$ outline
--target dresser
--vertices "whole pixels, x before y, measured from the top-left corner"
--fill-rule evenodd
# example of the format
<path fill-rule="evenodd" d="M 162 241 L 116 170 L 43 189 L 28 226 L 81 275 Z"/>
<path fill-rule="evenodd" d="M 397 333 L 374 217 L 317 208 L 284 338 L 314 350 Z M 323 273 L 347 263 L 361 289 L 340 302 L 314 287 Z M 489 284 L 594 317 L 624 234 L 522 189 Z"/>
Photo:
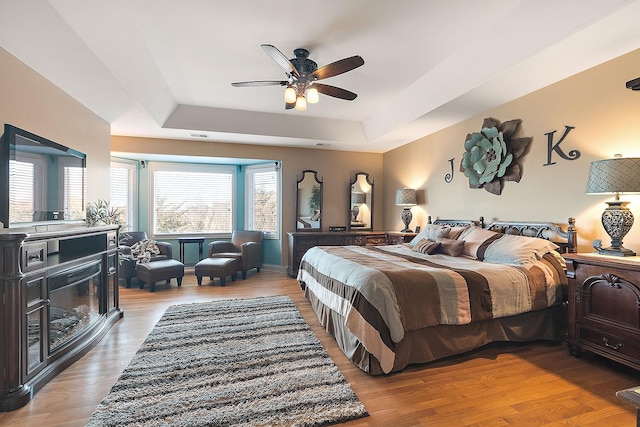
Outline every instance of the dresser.
<path fill-rule="evenodd" d="M 124 314 L 119 306 L 118 285 L 118 226 L 75 228 L 41 232 L 19 232 L 10 230 L 0 234 L 0 340 L 2 347 L 0 354 L 0 411 L 4 412 L 14 410 L 26 404 L 44 384 L 91 349 Z"/>
<path fill-rule="evenodd" d="M 287 272 L 289 276 L 296 278 L 301 260 L 306 251 L 315 246 L 339 246 L 354 245 L 359 246 L 376 245 L 399 244 L 409 242 L 417 233 L 388 232 L 382 231 L 352 231 L 348 232 L 288 232 L 288 261 Z"/>
<path fill-rule="evenodd" d="M 575 356 L 586 350 L 598 354 L 636 369 L 640 369 L 640 257 L 619 257 L 594 254 L 564 254 L 567 263 L 569 314 L 568 346 L 571 354 Z"/>

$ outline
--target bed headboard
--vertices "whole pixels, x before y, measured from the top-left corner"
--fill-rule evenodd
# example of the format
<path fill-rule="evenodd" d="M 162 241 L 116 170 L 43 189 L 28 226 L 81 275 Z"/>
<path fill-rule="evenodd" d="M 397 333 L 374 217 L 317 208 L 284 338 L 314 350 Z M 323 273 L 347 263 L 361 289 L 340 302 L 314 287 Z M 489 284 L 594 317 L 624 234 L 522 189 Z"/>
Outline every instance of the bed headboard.
<path fill-rule="evenodd" d="M 505 221 L 494 221 L 485 226 L 486 229 L 507 234 L 511 234 L 542 238 L 552 241 L 560 246 L 560 252 L 566 252 L 573 253 L 577 252 L 577 232 L 575 226 L 575 218 L 570 217 L 566 226 L 550 222 Z"/>
<path fill-rule="evenodd" d="M 484 228 L 485 224 L 484 223 L 484 217 L 480 217 L 479 220 L 470 220 L 448 219 L 443 219 L 437 218 L 432 223 L 432 217 L 428 215 L 428 223 L 431 224 L 447 225 L 451 227 L 461 227 L 470 225 L 474 225 L 479 226 Z"/>
<path fill-rule="evenodd" d="M 493 231 L 502 233 L 542 238 L 553 241 L 560 247 L 560 252 L 566 252 L 573 253 L 577 252 L 577 231 L 575 227 L 575 218 L 569 217 L 567 226 L 551 222 L 517 221 L 493 221 L 485 226 L 484 217 L 480 217 L 479 220 L 436 219 L 432 222 L 431 216 L 428 216 L 428 223 L 453 226 L 458 226 L 475 225 Z"/>

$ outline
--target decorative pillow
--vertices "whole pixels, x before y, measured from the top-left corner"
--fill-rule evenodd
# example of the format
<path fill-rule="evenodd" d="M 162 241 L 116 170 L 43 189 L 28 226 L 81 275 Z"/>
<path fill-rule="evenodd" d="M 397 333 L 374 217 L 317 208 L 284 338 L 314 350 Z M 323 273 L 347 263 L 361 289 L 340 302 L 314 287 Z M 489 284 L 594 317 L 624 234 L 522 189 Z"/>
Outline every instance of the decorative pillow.
<path fill-rule="evenodd" d="M 488 230 L 487 230 L 477 226 L 472 226 L 467 228 L 457 239 L 465 241 L 463 254 L 472 258 L 482 260 L 483 258 L 483 254 L 489 244 L 504 235 Z"/>
<path fill-rule="evenodd" d="M 448 226 L 433 224 L 427 224 L 420 232 L 419 234 L 412 239 L 409 243 L 409 247 L 414 247 L 420 240 L 425 239 L 436 241 L 437 238 L 442 237 L 446 237 L 449 235 L 450 227 Z"/>
<path fill-rule="evenodd" d="M 439 243 L 437 250 L 438 253 L 442 253 L 450 256 L 457 257 L 461 256 L 463 253 L 465 242 L 461 240 L 450 239 L 446 238 L 437 238 L 436 242 Z"/>
<path fill-rule="evenodd" d="M 152 255 L 157 255 L 160 253 L 159 249 L 156 244 L 156 241 L 148 239 L 144 239 L 137 242 L 131 246 L 131 250 L 132 258 L 136 260 L 138 264 L 148 262 L 151 260 Z"/>
<path fill-rule="evenodd" d="M 438 249 L 439 243 L 428 239 L 422 239 L 412 247 L 412 251 L 419 252 L 425 254 L 429 254 L 429 255 L 433 253 Z"/>
<path fill-rule="evenodd" d="M 472 226 L 454 226 L 453 228 L 452 226 L 448 236 L 447 237 L 451 239 L 458 239 L 461 234 L 465 231 Z"/>
<path fill-rule="evenodd" d="M 533 237 L 516 235 L 505 234 L 490 244 L 484 252 L 484 261 L 494 263 L 529 267 L 544 256 L 548 252 L 556 250 L 560 247 L 552 242 L 545 239 Z"/>

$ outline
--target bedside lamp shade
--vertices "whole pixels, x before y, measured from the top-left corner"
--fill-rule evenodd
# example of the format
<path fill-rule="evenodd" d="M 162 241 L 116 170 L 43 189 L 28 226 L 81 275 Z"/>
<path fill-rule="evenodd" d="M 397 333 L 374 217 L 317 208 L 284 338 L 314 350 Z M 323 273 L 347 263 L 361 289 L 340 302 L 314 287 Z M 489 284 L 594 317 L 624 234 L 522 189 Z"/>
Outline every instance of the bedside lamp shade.
<path fill-rule="evenodd" d="M 412 214 L 410 208 L 411 206 L 415 206 L 417 203 L 416 193 L 415 189 L 403 188 L 396 191 L 395 205 L 403 207 L 403 211 L 401 215 L 402 220 L 405 226 L 401 232 L 413 232 L 409 229 L 409 225 L 412 219 Z"/>
<path fill-rule="evenodd" d="M 607 202 L 608 206 L 602 214 L 602 224 L 611 238 L 611 246 L 605 249 L 597 248 L 600 254 L 623 256 L 635 256 L 634 252 L 622 246 L 622 240 L 631 228 L 634 221 L 633 213 L 625 206 L 629 203 L 619 200 L 619 193 L 640 193 L 640 158 L 630 158 L 614 157 L 616 158 L 596 161 L 592 162 L 590 169 L 586 190 L 586 194 L 615 194 L 615 201 Z"/>
<path fill-rule="evenodd" d="M 366 201 L 366 194 L 361 192 L 353 192 L 351 196 L 351 201 L 353 205 L 360 205 L 365 203 Z"/>

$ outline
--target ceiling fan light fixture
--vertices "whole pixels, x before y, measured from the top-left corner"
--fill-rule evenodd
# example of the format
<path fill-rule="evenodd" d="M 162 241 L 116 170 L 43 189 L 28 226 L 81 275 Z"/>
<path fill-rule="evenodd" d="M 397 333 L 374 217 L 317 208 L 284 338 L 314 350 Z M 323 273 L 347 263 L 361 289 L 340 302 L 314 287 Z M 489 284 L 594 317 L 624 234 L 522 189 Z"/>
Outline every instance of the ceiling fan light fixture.
<path fill-rule="evenodd" d="M 301 97 L 298 97 L 295 103 L 295 109 L 299 111 L 306 111 L 307 103 L 304 97 L 303 96 L 299 96 Z"/>
<path fill-rule="evenodd" d="M 285 102 L 291 104 L 296 102 L 296 100 L 297 96 L 296 91 L 292 86 L 288 86 L 285 90 L 284 96 Z"/>
<path fill-rule="evenodd" d="M 308 89 L 306 96 L 306 101 L 311 104 L 315 104 L 319 102 L 319 95 L 318 90 L 314 87 L 312 87 Z"/>

